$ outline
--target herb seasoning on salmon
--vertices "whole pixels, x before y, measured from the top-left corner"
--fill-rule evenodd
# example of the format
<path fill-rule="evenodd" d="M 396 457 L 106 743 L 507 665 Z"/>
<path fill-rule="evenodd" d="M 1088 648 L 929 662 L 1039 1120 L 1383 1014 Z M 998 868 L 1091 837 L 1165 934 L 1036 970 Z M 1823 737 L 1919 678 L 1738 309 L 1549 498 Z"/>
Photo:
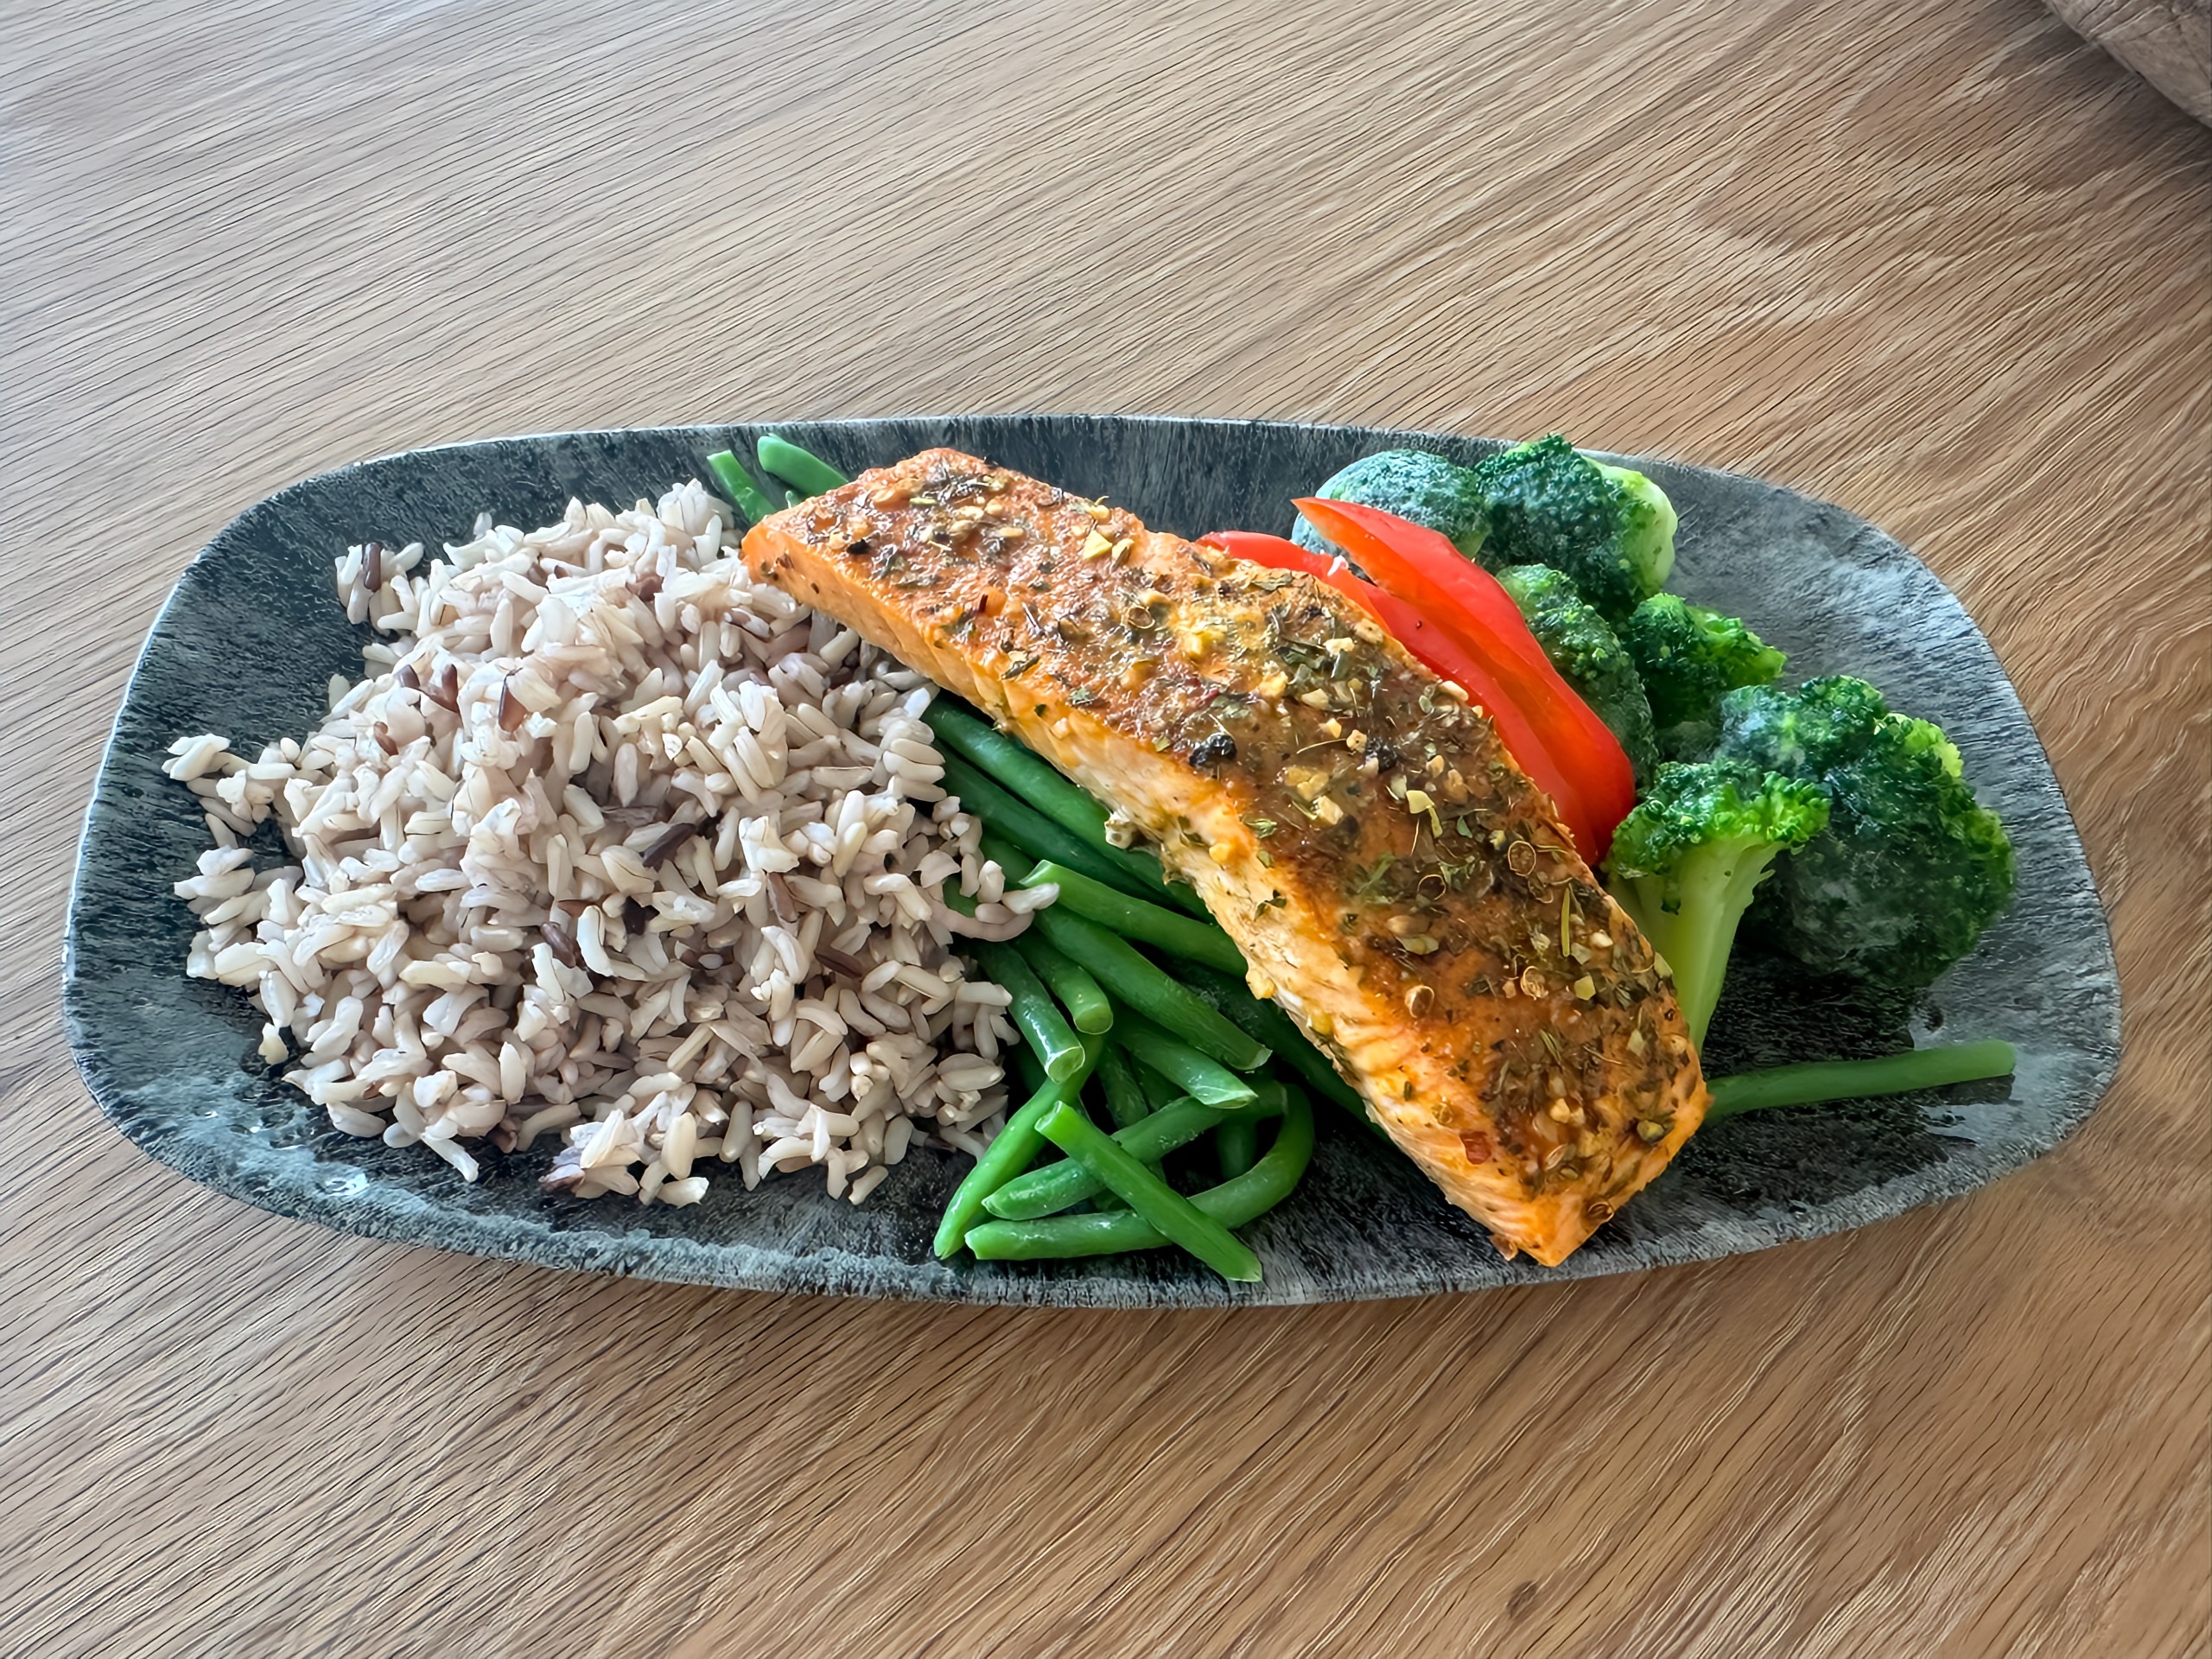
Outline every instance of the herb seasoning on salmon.
<path fill-rule="evenodd" d="M 1150 837 L 1168 870 L 1191 882 L 1245 956 L 1254 992 L 1276 1000 L 1327 1052 L 1392 1139 L 1505 1250 L 1556 1265 L 1661 1170 L 1701 1121 L 1707 1098 L 1693 1044 L 1654 950 L 1577 855 L 1548 798 L 1511 761 L 1485 712 L 1414 660 L 1373 619 L 1307 575 L 1257 566 L 1146 528 L 1134 515 L 950 450 L 931 450 L 766 518 L 744 541 L 747 566 L 975 703 Z"/>

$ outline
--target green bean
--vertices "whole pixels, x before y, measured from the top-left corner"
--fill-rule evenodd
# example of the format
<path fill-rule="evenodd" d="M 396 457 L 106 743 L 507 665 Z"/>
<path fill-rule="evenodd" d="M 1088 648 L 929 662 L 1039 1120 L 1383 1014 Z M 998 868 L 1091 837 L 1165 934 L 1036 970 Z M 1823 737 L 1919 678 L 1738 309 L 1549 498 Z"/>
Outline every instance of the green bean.
<path fill-rule="evenodd" d="M 1082 1046 L 1052 1001 L 1046 987 L 1022 954 L 1010 944 L 988 941 L 971 941 L 969 945 L 990 979 L 1011 994 L 1007 1011 L 1016 1027 L 1040 1056 L 1049 1078 L 1063 1082 L 1085 1067 Z"/>
<path fill-rule="evenodd" d="M 1069 1020 L 1077 1031 L 1094 1035 L 1109 1029 L 1114 1017 L 1110 1003 L 1093 976 L 1031 928 L 1017 937 L 1013 945 L 1067 1011 Z"/>
<path fill-rule="evenodd" d="M 1106 809 L 1051 765 L 1009 735 L 990 726 L 980 716 L 942 696 L 933 701 L 923 716 L 938 737 L 1033 806 L 1092 845 L 1105 847 Z"/>
<path fill-rule="evenodd" d="M 1049 1217 L 1028 1221 L 990 1220 L 972 1227 L 967 1242 L 980 1260 L 1066 1259 L 1161 1248 L 1171 1241 L 1133 1211 Z M 1226 1227 L 1241 1227 L 1279 1205 L 1294 1188 L 1309 1164 L 1314 1140 L 1312 1110 L 1302 1094 L 1294 1089 L 1273 1146 L 1248 1173 L 1193 1196 L 1188 1202 Z"/>
<path fill-rule="evenodd" d="M 1232 1109 L 1209 1106 L 1185 1096 L 1116 1131 L 1111 1138 L 1133 1157 L 1156 1171 L 1160 1159 L 1206 1134 L 1236 1123 L 1253 1129 L 1262 1120 L 1281 1116 L 1287 1107 L 1287 1092 L 1281 1084 L 1264 1081 L 1256 1085 L 1256 1098 L 1247 1106 Z M 1060 1211 L 1098 1192 L 1101 1183 L 1079 1165 L 1069 1160 L 1035 1168 L 1003 1185 L 988 1198 L 986 1206 L 994 1215 L 1010 1219 L 1033 1218 Z"/>
<path fill-rule="evenodd" d="M 1125 1056 L 1109 1042 L 1103 1052 L 1093 1076 L 1099 1084 L 1107 1120 L 1116 1131 L 1141 1120 L 1146 1114 L 1142 1095 L 1137 1091 L 1132 1067 Z M 1097 1208 L 1122 1208 L 1121 1199 L 1110 1194 L 1104 1194 Z"/>
<path fill-rule="evenodd" d="M 1223 1177 L 1229 1179 L 1248 1172 L 1254 1165 L 1257 1154 L 1255 1126 L 1249 1113 L 1239 1113 L 1220 1123 L 1215 1132 L 1215 1147 Z"/>
<path fill-rule="evenodd" d="M 1167 883 L 1158 860 L 1113 845 L 1106 835 L 1107 810 L 1051 765 L 1009 735 L 997 730 L 975 713 L 940 696 L 923 715 L 943 746 L 950 748 L 1020 799 L 1077 836 L 1085 845 L 1149 892 L 1161 893 L 1183 907 L 1204 913 L 1203 903 L 1187 886 Z"/>
<path fill-rule="evenodd" d="M 1211 912 L 1194 887 L 1180 877 L 1171 880 L 1163 878 L 1162 888 L 1168 900 L 1200 919 L 1211 920 Z M 1149 861 L 1157 866 L 1163 862 L 1156 858 Z M 1131 853 L 1128 855 L 1136 859 L 1142 855 Z"/>
<path fill-rule="evenodd" d="M 1053 861 L 1045 860 L 1021 877 L 1020 885 L 1027 887 L 1050 883 L 1059 886 L 1059 906 L 1096 922 L 1124 938 L 1154 946 L 1173 957 L 1192 960 L 1230 972 L 1244 972 L 1244 958 L 1227 934 L 1217 926 L 1129 896 Z"/>
<path fill-rule="evenodd" d="M 1122 1050 L 1109 1043 L 1101 1055 L 1095 1071 L 1106 1100 L 1109 1115 L 1117 1128 L 1127 1128 L 1149 1115 L 1154 1108 L 1147 1103 L 1134 1068 Z"/>
<path fill-rule="evenodd" d="M 1055 1105 L 1040 1122 L 1039 1130 L 1127 1202 L 1132 1212 L 1233 1282 L 1257 1282 L 1262 1274 L 1257 1256 L 1225 1227 L 1166 1184 L 1065 1102 Z"/>
<path fill-rule="evenodd" d="M 1047 1074 L 1042 1059 L 1026 1041 L 1016 1046 L 1013 1057 L 1014 1074 L 1026 1092 L 1033 1094 L 1053 1082 Z"/>
<path fill-rule="evenodd" d="M 961 1248 L 969 1230 L 981 1219 L 988 1196 L 1028 1166 L 1040 1145 L 1039 1124 L 1047 1115 L 1079 1096 L 1082 1084 L 1104 1042 L 1101 1037 L 1082 1039 L 1085 1066 L 1075 1077 L 1045 1084 L 1016 1110 L 950 1198 L 933 1240 L 935 1255 L 947 1258 Z"/>
<path fill-rule="evenodd" d="M 1033 1168 L 1003 1185 L 987 1198 L 985 1206 L 994 1216 L 1009 1219 L 1027 1219 L 1056 1213 L 1090 1198 L 1114 1196 L 1084 1165 L 1071 1158 Z M 1199 1138 L 1221 1122 L 1225 1112 L 1185 1096 L 1173 1104 L 1114 1133 L 1113 1139 L 1158 1175 L 1160 1160 L 1167 1153 Z"/>
<path fill-rule="evenodd" d="M 1031 1044 L 1026 1041 L 1015 1046 L 1013 1058 L 1015 1073 L 1027 1090 L 1032 1093 L 1042 1089 L 1052 1080 L 1046 1074 L 1044 1060 Z M 964 916 L 973 916 L 977 906 L 975 900 L 959 891 L 956 885 L 945 885 L 941 891 L 941 899 L 948 907 Z"/>
<path fill-rule="evenodd" d="M 979 846 L 984 858 L 999 864 L 1008 885 L 1014 882 L 1016 871 L 1025 867 L 1021 851 L 986 825 L 979 838 Z"/>
<path fill-rule="evenodd" d="M 1143 1100 L 1143 1115 L 1155 1112 L 1170 1104 L 1192 1099 L 1179 1087 L 1150 1069 L 1131 1061 L 1128 1069 L 1136 1076 Z M 1100 1209 L 1125 1208 L 1124 1201 L 1109 1191 L 1094 1195 L 1094 1204 Z M 1162 1166 L 1156 1162 L 1147 1165 L 1156 1173 L 1164 1174 Z M 1109 1043 L 1108 1052 L 1118 1055 L 1122 1052 Z"/>
<path fill-rule="evenodd" d="M 1012 1052 L 1010 1070 L 1027 1092 L 1033 1094 L 1044 1088 L 1052 1081 L 1046 1071 L 1044 1059 L 1032 1044 L 1026 1039 L 1015 1045 Z M 973 916 L 976 901 L 958 891 L 956 886 L 948 884 L 942 890 L 942 899 L 949 907 L 963 915 Z"/>
<path fill-rule="evenodd" d="M 1243 982 L 1201 965 L 1187 964 L 1178 976 L 1194 992 L 1253 1038 L 1267 1044 L 1276 1057 L 1289 1065 L 1313 1089 L 1352 1114 L 1372 1132 L 1387 1140 L 1387 1135 L 1369 1115 L 1362 1099 L 1318 1048 L 1277 1004 L 1254 997 Z"/>
<path fill-rule="evenodd" d="M 1110 996 L 1205 1054 L 1238 1071 L 1252 1071 L 1265 1064 L 1270 1052 L 1109 931 L 1053 904 L 1033 913 L 1032 925 L 1051 944 L 1084 965 Z"/>
<path fill-rule="evenodd" d="M 1708 1122 L 1751 1110 L 1904 1092 L 2011 1075 L 2016 1065 L 2013 1046 L 1999 1039 L 1914 1050 L 1872 1059 L 1824 1061 L 1790 1065 L 1709 1080 L 1712 1102 L 1704 1117 Z"/>
<path fill-rule="evenodd" d="M 1253 1085 L 1212 1058 L 1127 1009 L 1118 1007 L 1112 1039 L 1135 1059 L 1173 1081 L 1185 1092 L 1211 1106 L 1239 1106 L 1255 1097 Z"/>
<path fill-rule="evenodd" d="M 980 818 L 988 827 L 1035 860 L 1051 860 L 1126 890 L 1141 885 L 1060 825 L 1016 798 L 956 753 L 941 749 L 945 768 L 943 785 L 948 793 L 959 797 L 963 810 Z"/>
<path fill-rule="evenodd" d="M 1134 1065 L 1122 1050 L 1109 1042 L 1101 1055 L 1096 1072 L 1104 1095 L 1108 1116 L 1117 1129 L 1126 1128 L 1148 1116 L 1156 1108 L 1147 1098 L 1139 1077 L 1140 1068 Z M 1126 1208 L 1117 1195 L 1102 1192 L 1095 1196 L 1099 1209 Z M 1157 1162 L 1147 1165 L 1156 1173 L 1161 1173 Z M 1179 1091 L 1172 1091 L 1174 1097 L 1182 1098 Z"/>
<path fill-rule="evenodd" d="M 756 458 L 762 470 L 798 488 L 806 496 L 814 496 L 842 487 L 850 481 L 842 474 L 804 448 L 773 433 L 762 435 L 756 443 Z"/>
<path fill-rule="evenodd" d="M 778 510 L 773 503 L 749 475 L 732 451 L 721 451 L 708 457 L 708 466 L 715 475 L 724 496 L 748 524 L 760 522 Z"/>
<path fill-rule="evenodd" d="M 1155 1111 L 1178 1099 L 1186 1097 L 1180 1086 L 1147 1065 L 1135 1065 L 1132 1067 L 1137 1078 L 1139 1087 L 1144 1096 L 1147 1111 Z"/>

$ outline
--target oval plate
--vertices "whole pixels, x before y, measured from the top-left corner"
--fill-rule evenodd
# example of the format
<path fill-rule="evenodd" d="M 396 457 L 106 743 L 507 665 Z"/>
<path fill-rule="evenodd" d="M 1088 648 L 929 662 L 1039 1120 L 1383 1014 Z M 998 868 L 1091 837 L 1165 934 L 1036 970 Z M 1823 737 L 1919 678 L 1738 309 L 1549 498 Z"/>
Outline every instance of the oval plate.
<path fill-rule="evenodd" d="M 1243 1231 L 1265 1263 L 1262 1284 L 1233 1287 L 1173 1250 L 1071 1264 L 940 1264 L 927 1249 L 936 1218 L 966 1159 L 918 1152 L 861 1208 L 827 1197 L 817 1178 L 784 1175 L 747 1194 L 733 1178 L 690 1209 L 549 1197 L 537 1179 L 552 1149 L 507 1160 L 485 1148 L 485 1179 L 468 1186 L 435 1156 L 340 1135 L 254 1058 L 258 1024 L 241 995 L 181 973 L 194 918 L 169 890 L 208 842 L 190 796 L 158 770 L 173 738 L 219 730 L 247 751 L 317 721 L 331 673 L 359 674 L 361 639 L 334 598 L 331 561 L 349 542 L 463 539 L 480 508 L 524 527 L 556 520 L 572 495 L 621 505 L 700 474 L 711 450 L 748 451 L 760 427 L 724 426 L 552 435 L 412 452 L 322 474 L 259 503 L 225 528 L 186 572 L 149 636 L 111 735 L 80 845 L 65 957 L 65 1021 L 82 1073 L 102 1109 L 148 1153 L 197 1181 L 265 1209 L 375 1236 L 558 1267 L 773 1291 L 1046 1305 L 1141 1306 L 1294 1303 L 1468 1290 L 1710 1259 L 1854 1227 L 1974 1188 L 2053 1147 L 2091 1110 L 2117 1066 L 2120 997 L 2108 934 L 2081 846 L 2044 752 L 1992 649 L 1941 582 L 1896 542 L 1851 514 L 1758 480 L 1641 460 L 1681 510 L 1676 590 L 1739 615 L 1790 654 L 1793 675 L 1853 671 L 1882 685 L 1896 707 L 1939 721 L 1964 751 L 1968 775 L 2004 816 L 2019 853 L 2019 897 L 1975 951 L 1916 1005 L 1884 1007 L 1852 988 L 1806 983 L 1781 963 L 1739 960 L 1707 1051 L 1713 1074 L 1793 1058 L 1884 1052 L 1929 1033 L 2011 1039 L 2021 1056 L 2011 1084 L 1739 1118 L 1697 1137 L 1671 1170 L 1559 1269 L 1507 1262 L 1408 1164 L 1340 1117 L 1325 1116 L 1313 1166 L 1293 1199 Z M 1122 417 L 996 416 L 779 426 L 849 472 L 944 443 L 1129 507 L 1154 526 L 1192 536 L 1222 525 L 1287 531 L 1290 500 L 1360 454 L 1410 441 L 1465 461 L 1497 447 L 1485 441 L 1357 428 Z"/>

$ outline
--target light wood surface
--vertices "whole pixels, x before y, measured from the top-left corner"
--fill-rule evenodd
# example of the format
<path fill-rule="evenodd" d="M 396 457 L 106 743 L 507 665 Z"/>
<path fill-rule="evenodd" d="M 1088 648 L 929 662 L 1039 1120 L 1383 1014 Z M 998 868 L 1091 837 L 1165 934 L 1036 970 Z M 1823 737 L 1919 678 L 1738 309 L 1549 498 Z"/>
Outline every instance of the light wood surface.
<path fill-rule="evenodd" d="M 179 0 L 12 8 L 3 136 L 5 868 L 12 899 L 0 969 L 0 1650 L 19 1655 L 968 1655 L 2166 1656 L 2207 1650 L 2212 1160 L 2208 1154 L 2208 490 L 2212 476 L 2212 138 L 2028 0 L 1757 5 L 1177 3 L 776 7 Z M 347 458 L 508 430 L 958 408 L 1118 410 L 1368 420 L 1578 439 L 1758 472 L 1864 512 L 1913 543 L 1962 594 L 2015 676 L 2067 787 L 2113 915 L 2127 1006 L 2122 1078 L 2075 1141 L 1993 1190 L 1857 1235 L 1643 1278 L 1406 1304 L 1158 1318 L 843 1304 L 566 1277 L 340 1236 L 219 1199 L 143 1158 L 87 1103 L 55 1027 L 55 967 L 72 843 L 102 738 L 145 626 L 177 570 L 227 516 L 292 479 Z"/>

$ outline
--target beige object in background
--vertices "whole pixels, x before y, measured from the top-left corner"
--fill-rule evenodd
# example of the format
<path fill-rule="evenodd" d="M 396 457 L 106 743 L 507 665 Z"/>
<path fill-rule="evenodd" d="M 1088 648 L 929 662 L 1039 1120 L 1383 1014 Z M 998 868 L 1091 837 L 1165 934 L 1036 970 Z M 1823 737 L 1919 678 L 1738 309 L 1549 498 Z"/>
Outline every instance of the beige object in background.
<path fill-rule="evenodd" d="M 2080 34 L 2140 74 L 2164 95 L 2202 123 L 2212 124 L 2212 0 L 2046 0 L 2051 10 Z"/>

